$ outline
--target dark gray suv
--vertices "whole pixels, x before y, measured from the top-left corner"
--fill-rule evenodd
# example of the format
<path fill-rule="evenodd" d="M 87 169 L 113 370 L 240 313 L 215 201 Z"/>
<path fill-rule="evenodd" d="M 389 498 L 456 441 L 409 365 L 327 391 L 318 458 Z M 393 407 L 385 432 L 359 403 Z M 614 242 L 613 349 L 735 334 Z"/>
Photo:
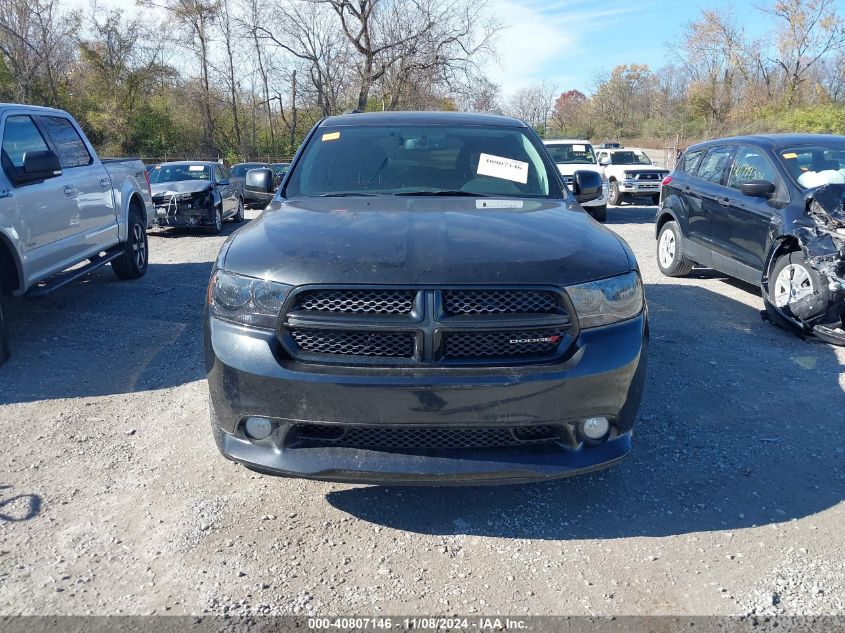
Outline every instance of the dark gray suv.
<path fill-rule="evenodd" d="M 205 344 L 213 433 L 223 455 L 254 469 L 274 474 L 346 481 L 435 484 L 532 481 L 565 476 L 609 466 L 627 455 L 643 388 L 648 327 L 641 280 L 633 254 L 622 240 L 589 217 L 577 203 L 601 195 L 601 176 L 594 172 L 575 172 L 572 194 L 565 188 L 553 161 L 531 128 L 519 121 L 501 117 L 444 113 L 349 114 L 325 119 L 309 134 L 273 202 L 257 219 L 231 236 L 219 254 L 211 278 L 205 315 Z"/>

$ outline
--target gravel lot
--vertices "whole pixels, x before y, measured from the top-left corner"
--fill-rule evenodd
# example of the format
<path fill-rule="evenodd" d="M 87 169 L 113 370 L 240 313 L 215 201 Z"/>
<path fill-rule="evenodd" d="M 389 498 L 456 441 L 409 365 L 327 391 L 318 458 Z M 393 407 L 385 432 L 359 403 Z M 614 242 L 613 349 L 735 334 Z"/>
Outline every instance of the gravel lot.
<path fill-rule="evenodd" d="M 652 329 L 648 383 L 632 455 L 621 465 L 606 472 L 547 484 L 482 488 L 384 488 L 279 479 L 258 475 L 219 457 L 209 431 L 199 315 L 211 264 L 224 238 L 182 232 L 152 233 L 150 272 L 138 282 L 120 282 L 106 269 L 39 302 L 18 303 L 13 310 L 13 359 L 0 369 L 0 614 L 296 613 L 301 614 L 845 614 L 845 451 L 840 437 L 845 419 L 845 350 L 801 340 L 760 320 L 761 299 L 755 289 L 704 269 L 681 281 L 661 276 L 654 261 L 653 207 L 611 208 L 608 225 L 629 241 L 639 257 L 647 287 Z"/>

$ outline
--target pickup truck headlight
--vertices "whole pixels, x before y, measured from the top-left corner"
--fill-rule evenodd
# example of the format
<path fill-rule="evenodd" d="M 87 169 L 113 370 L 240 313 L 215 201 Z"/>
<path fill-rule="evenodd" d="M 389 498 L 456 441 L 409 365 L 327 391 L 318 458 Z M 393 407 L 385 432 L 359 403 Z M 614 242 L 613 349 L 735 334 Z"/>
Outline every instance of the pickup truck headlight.
<path fill-rule="evenodd" d="M 241 275 L 218 269 L 211 278 L 208 293 L 208 303 L 211 314 L 220 319 L 248 326 L 273 329 L 276 325 L 278 315 L 287 296 L 291 289 L 288 285 Z"/>
<path fill-rule="evenodd" d="M 640 275 L 635 271 L 623 275 L 578 285 L 570 286 L 565 289 L 575 309 L 579 325 L 582 329 L 602 326 L 633 318 L 643 310 L 644 296 Z"/>

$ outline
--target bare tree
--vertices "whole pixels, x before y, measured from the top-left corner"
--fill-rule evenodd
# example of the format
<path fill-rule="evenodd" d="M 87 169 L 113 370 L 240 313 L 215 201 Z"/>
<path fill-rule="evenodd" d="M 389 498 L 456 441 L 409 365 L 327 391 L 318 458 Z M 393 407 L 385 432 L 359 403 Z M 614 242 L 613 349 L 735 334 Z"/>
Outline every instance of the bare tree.
<path fill-rule="evenodd" d="M 30 103 L 39 102 L 54 106 L 60 106 L 60 84 L 66 77 L 73 60 L 73 49 L 74 37 L 80 25 L 80 12 L 62 10 L 60 3 L 55 0 L 1 0 L 0 5 L 0 54 L 10 71 L 15 87 L 14 99 Z"/>
<path fill-rule="evenodd" d="M 212 150 L 215 146 L 214 136 L 215 122 L 212 112 L 212 93 L 210 83 L 211 50 L 213 41 L 213 26 L 219 15 L 219 0 L 139 0 L 143 5 L 163 9 L 173 17 L 175 24 L 183 36 L 187 36 L 188 46 L 198 58 L 201 74 L 201 95 L 204 129 L 204 140 L 206 151 Z M 179 36 L 176 43 L 182 43 L 185 39 Z"/>
<path fill-rule="evenodd" d="M 546 133 L 555 98 L 559 93 L 559 89 L 553 83 L 545 82 L 521 88 L 515 91 L 508 102 L 508 113 L 515 117 L 523 120 L 536 128 L 542 128 L 543 134 Z"/>
<path fill-rule="evenodd" d="M 775 62 L 783 71 L 786 94 L 786 103 L 791 106 L 795 103 L 799 90 L 806 79 L 809 71 L 827 55 L 845 49 L 845 21 L 837 12 L 838 0 L 778 0 L 765 11 L 779 20 L 781 24 L 778 30 L 778 52 Z"/>

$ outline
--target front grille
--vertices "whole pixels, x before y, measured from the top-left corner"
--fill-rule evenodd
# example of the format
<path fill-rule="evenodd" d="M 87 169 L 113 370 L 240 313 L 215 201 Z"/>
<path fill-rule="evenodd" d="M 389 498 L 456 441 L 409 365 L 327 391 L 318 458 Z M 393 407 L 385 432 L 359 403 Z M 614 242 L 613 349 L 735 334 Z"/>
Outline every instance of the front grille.
<path fill-rule="evenodd" d="M 297 298 L 296 309 L 308 311 L 369 314 L 392 315 L 408 314 L 412 311 L 416 295 L 415 291 L 399 290 L 316 290 L 301 293 Z"/>
<path fill-rule="evenodd" d="M 291 329 L 290 333 L 298 348 L 304 352 L 319 354 L 395 358 L 412 358 L 414 351 L 413 334 L 404 332 L 379 332 L 309 329 Z"/>
<path fill-rule="evenodd" d="M 442 355 L 446 359 L 469 359 L 512 358 L 549 355 L 556 352 L 559 344 L 565 334 L 562 330 L 554 330 L 449 332 L 444 334 Z"/>
<path fill-rule="evenodd" d="M 573 321 L 570 317 L 565 293 L 553 288 L 528 287 L 403 288 L 305 288 L 292 294 L 280 320 L 278 336 L 288 356 L 304 363 L 341 364 L 351 366 L 475 365 L 502 366 L 513 364 L 550 363 L 563 356 L 572 338 Z"/>
<path fill-rule="evenodd" d="M 545 314 L 560 314 L 564 311 L 558 294 L 548 291 L 533 291 L 504 289 L 502 290 L 448 290 L 443 293 L 444 309 L 447 315 L 506 314 L 540 313 Z"/>
<path fill-rule="evenodd" d="M 565 426 L 548 425 L 509 427 L 456 428 L 444 427 L 407 427 L 401 428 L 371 427 L 348 427 L 314 424 L 294 425 L 288 436 L 287 443 L 293 445 L 310 445 L 359 448 L 374 450 L 397 450 L 496 448 L 522 446 L 534 446 L 567 439 Z"/>

